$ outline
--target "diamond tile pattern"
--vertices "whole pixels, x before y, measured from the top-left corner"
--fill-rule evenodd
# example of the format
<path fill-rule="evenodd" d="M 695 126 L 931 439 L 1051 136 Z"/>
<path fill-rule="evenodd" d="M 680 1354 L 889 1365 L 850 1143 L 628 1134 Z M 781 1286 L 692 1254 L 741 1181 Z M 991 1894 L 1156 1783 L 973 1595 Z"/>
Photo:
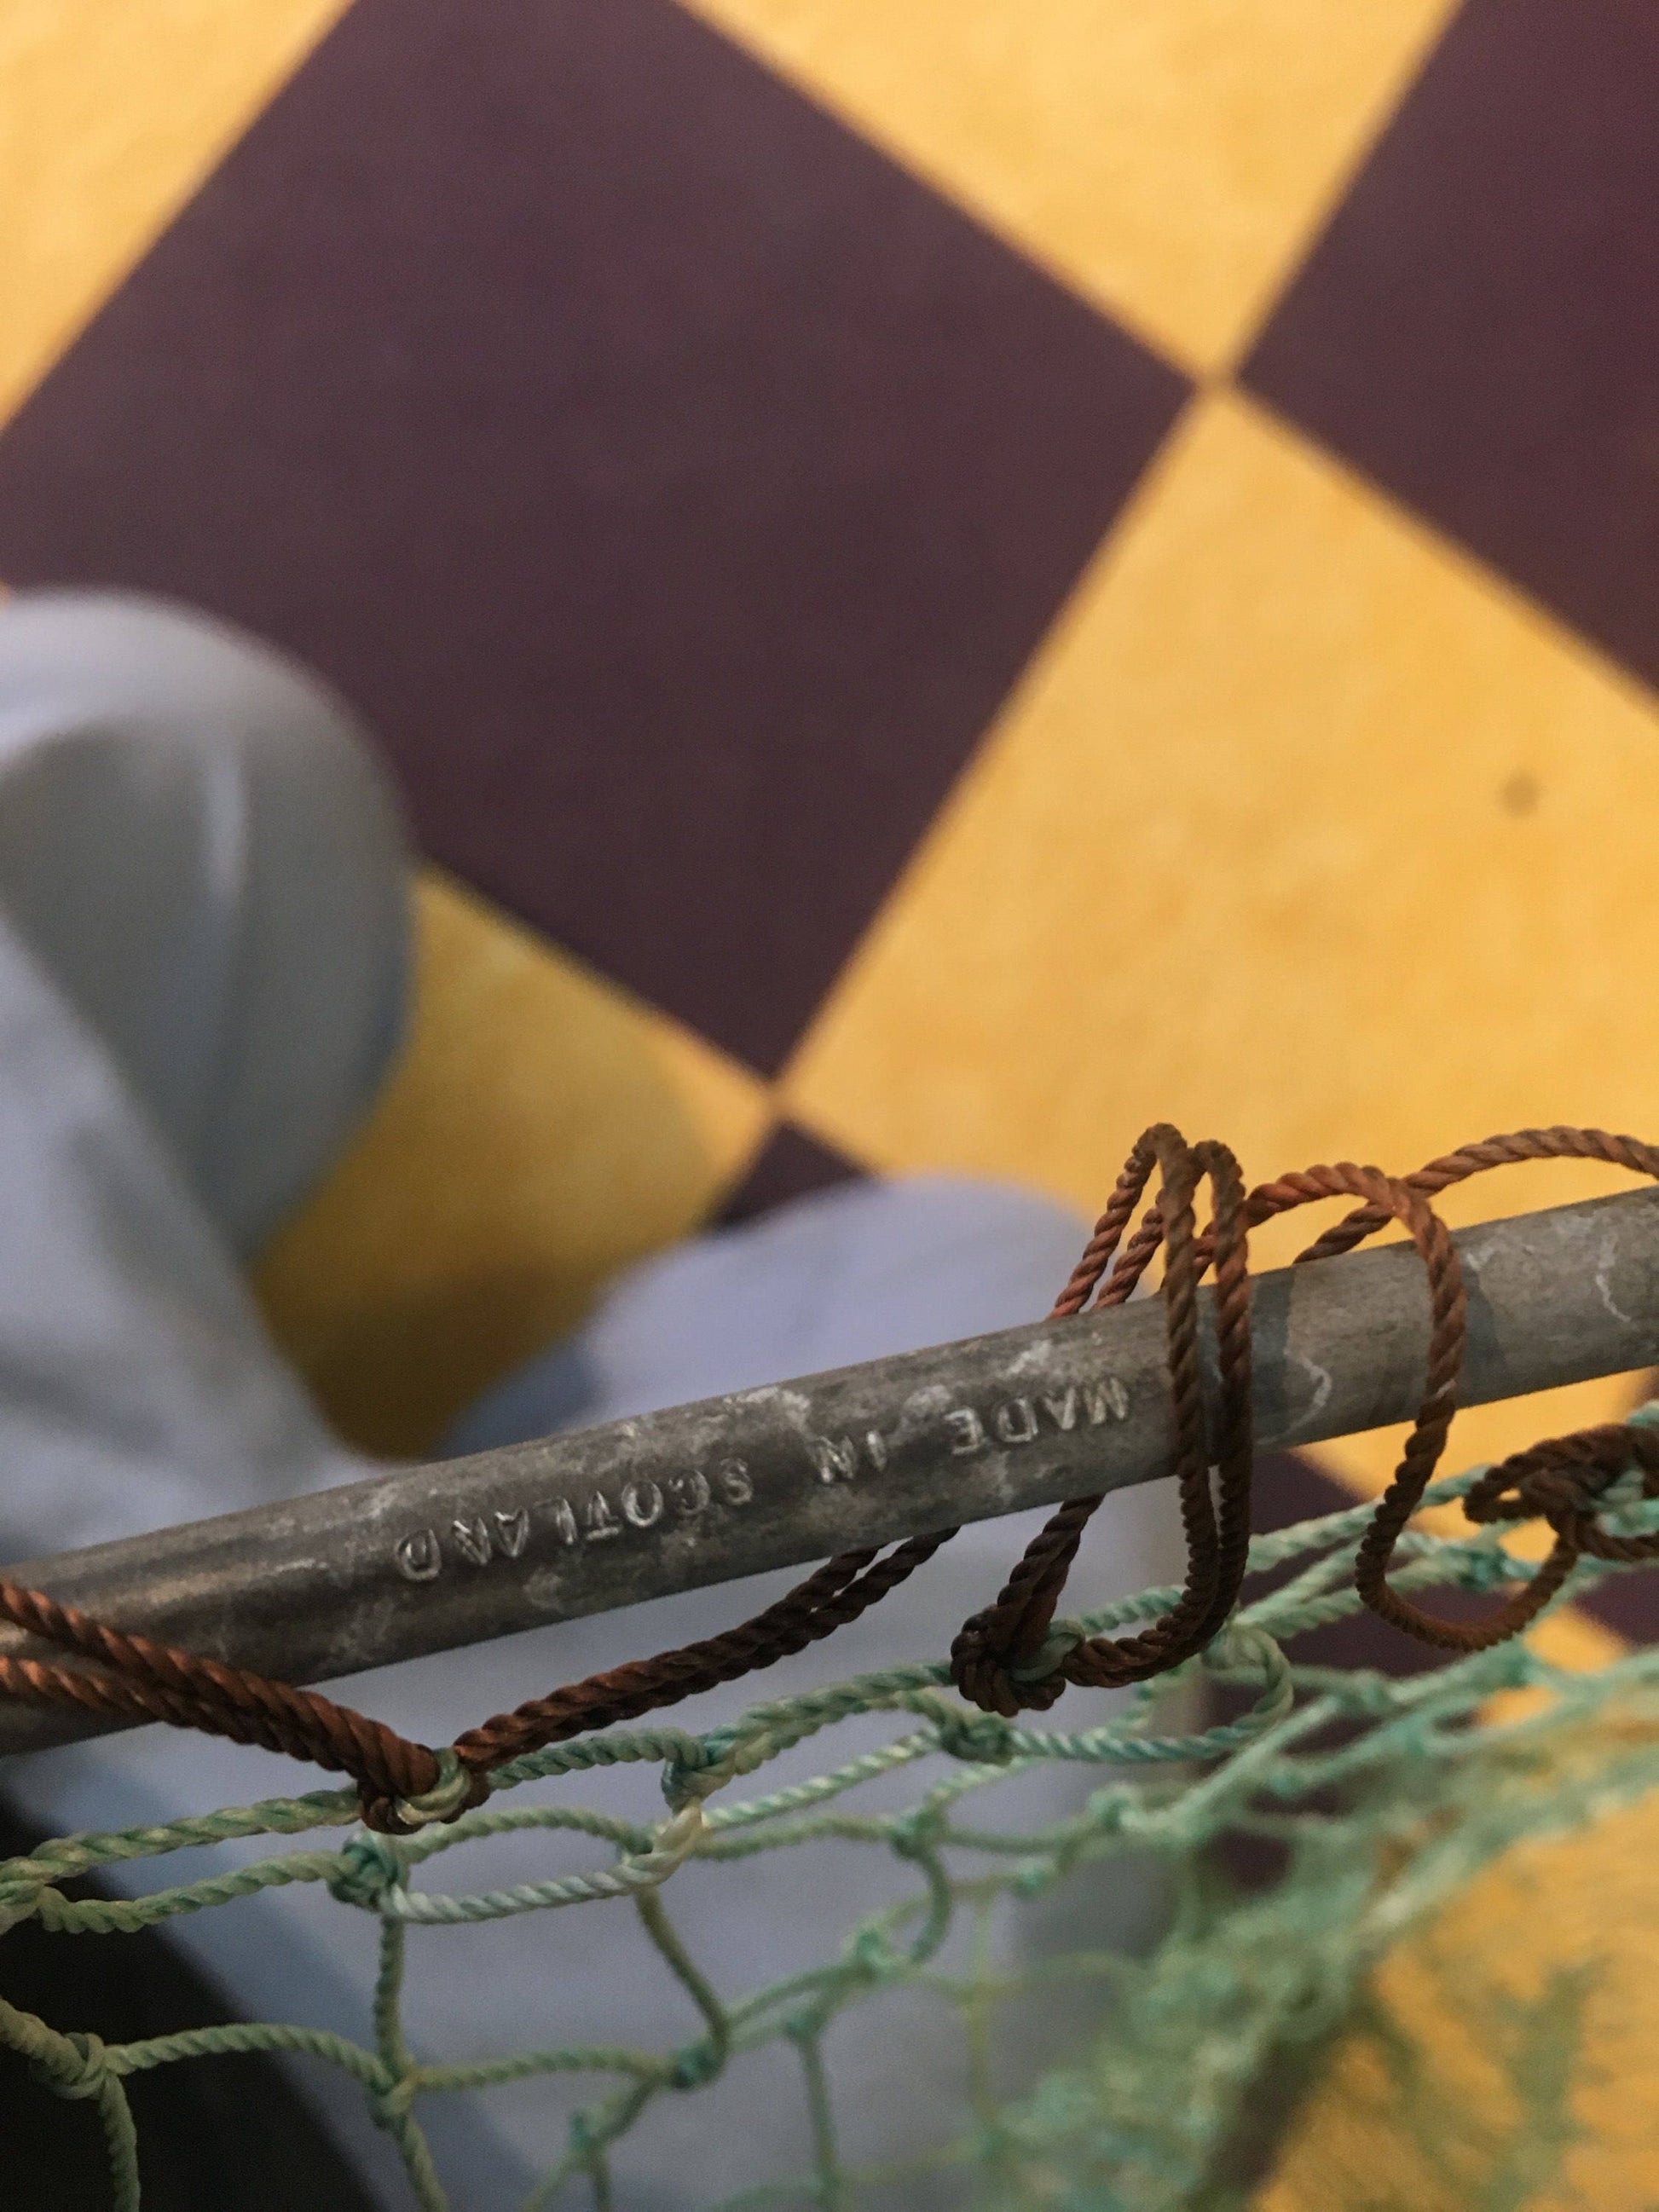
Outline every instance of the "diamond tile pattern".
<path fill-rule="evenodd" d="M 1471 1 L 1450 21 L 1414 0 L 1334 49 L 1294 0 L 1260 0 L 1259 44 L 1323 71 L 1345 122 L 1272 162 L 1243 50 L 1200 44 L 1209 74 L 1170 71 L 1193 24 L 1139 47 L 1115 15 L 1071 46 L 1123 80 L 1104 167 L 1079 136 L 1055 48 L 983 0 L 936 42 L 951 85 L 862 20 L 794 0 L 708 0 L 717 29 L 662 0 L 492 0 L 474 9 L 358 0 L 216 168 L 216 109 L 198 126 L 209 180 L 0 436 L 0 574 L 121 580 L 198 598 L 309 653 L 368 709 L 404 779 L 428 850 L 474 891 L 429 890 L 418 1048 L 362 1145 L 264 1271 L 273 1318 L 355 1436 L 416 1449 L 467 1392 L 576 1314 L 605 1267 L 722 1204 L 735 1218 L 870 1162 L 1022 1175 L 1090 1204 L 1129 1129 L 1159 1112 L 1227 1129 L 1252 1164 L 1356 1149 L 1416 1157 L 1463 1127 L 1558 1112 L 1641 1123 L 1649 1058 L 1620 916 L 1647 876 L 1642 799 L 1655 716 L 1459 550 L 1467 543 L 1638 665 L 1651 509 L 1635 476 L 1647 325 L 1638 143 L 1650 19 L 1619 0 L 1589 0 L 1598 36 L 1555 0 Z M 1190 296 L 1156 302 L 1146 238 L 1121 266 L 1132 314 L 1233 301 L 1196 350 L 1237 349 L 1246 286 L 1221 282 L 1231 207 L 1252 209 L 1258 269 L 1318 239 L 1253 353 L 1246 380 L 1328 451 L 1212 398 L 1170 436 L 1187 386 L 1122 331 L 981 225 L 988 217 L 1097 297 L 1150 204 L 1112 179 L 1201 145 L 1211 167 L 1170 245 Z M 1350 461 L 1452 532 L 1438 546 L 1342 471 Z M 440 1188 L 414 1280 L 395 1224 Z M 217 52 L 223 82 L 275 82 L 269 52 Z M 1382 1437 L 1333 1457 L 1370 1488 L 1391 1448 Z M 131 191 L 110 198 L 109 236 L 131 235 Z M 537 1166 L 538 1127 L 565 1165 Z"/>
<path fill-rule="evenodd" d="M 358 1 L 13 422 L 0 446 L 0 571 L 11 581 L 110 580 L 193 599 L 282 641 L 331 675 L 380 728 L 433 856 L 623 982 L 762 1069 L 775 1064 L 805 1023 L 1169 423 L 1186 389 L 1176 373 L 668 0 Z"/>
<path fill-rule="evenodd" d="M 576 1316 L 609 1267 L 723 1207 L 735 1218 L 863 1164 L 981 1167 L 1093 1202 L 1134 1127 L 1165 1112 L 1228 1133 L 1253 1168 L 1347 1151 L 1413 1158 L 1472 1126 L 1558 1114 L 1643 1124 L 1652 1054 L 1628 918 L 1646 880 L 1653 707 L 1595 663 L 1608 641 L 1639 669 L 1653 510 L 1638 476 L 1651 248 L 1638 216 L 1649 16 L 1626 3 L 1394 0 L 1336 38 L 1313 0 L 1256 0 L 1222 38 L 1181 0 L 1149 41 L 1116 4 L 1036 26 L 1013 0 L 972 0 L 925 37 L 816 0 L 357 2 L 283 84 L 326 0 L 285 0 L 283 33 L 211 17 L 215 94 L 172 97 L 167 21 L 128 56 L 137 108 L 167 121 L 166 156 L 76 152 L 80 258 L 52 227 L 64 166 L 9 170 L 10 266 L 60 250 L 28 340 L 117 272 L 143 220 L 162 235 L 0 434 L 0 575 L 125 581 L 198 598 L 309 653 L 368 708 L 408 787 L 429 853 L 416 1047 L 370 1129 L 261 1275 L 273 1322 L 354 1437 L 418 1449 L 469 1393 Z M 1211 364 L 1240 352 L 1272 283 L 1285 289 L 1245 374 L 1282 427 L 1219 393 L 1183 411 L 1187 386 L 1097 304 Z M 59 114 L 67 146 L 85 86 L 69 45 L 0 48 L 16 112 Z M 1474 1417 L 1467 1448 L 1619 1408 L 1620 1385 Z M 1393 1445 L 1379 1435 L 1327 1462 L 1370 1489 Z M 1572 1194 L 1548 1181 L 1470 1194 L 1474 1212 Z M 1074 94 L 1105 75 L 1110 129 L 1085 129 Z M 225 120 L 265 85 L 264 110 L 227 155 Z M 1508 593 L 1493 563 L 1571 620 L 1565 629 Z M 169 227 L 166 198 L 193 164 L 208 181 Z"/>
<path fill-rule="evenodd" d="M 1659 225 L 1655 220 L 1656 87 L 1659 87 L 1659 14 L 1642 0 L 1469 0 L 1291 286 L 1244 370 L 1249 387 L 1651 683 L 1659 682 Z"/>
<path fill-rule="evenodd" d="M 789 1122 L 782 1122 L 774 1130 L 736 1188 L 721 1205 L 718 1218 L 721 1225 L 732 1225 L 759 1216 L 783 1204 L 859 1177 L 865 1171 L 849 1158 Z"/>
<path fill-rule="evenodd" d="M 1253 1174 L 1352 1153 L 1401 1167 L 1491 1127 L 1558 1118 L 1659 1130 L 1659 1049 L 1644 933 L 1659 787 L 1659 234 L 1651 216 L 1659 20 L 1645 0 L 127 0 L 116 28 L 40 0 L 0 18 L 0 407 L 37 386 L 0 432 L 0 577 L 128 583 L 197 599 L 310 656 L 366 709 L 405 782 L 428 854 L 416 1044 L 356 1149 L 264 1263 L 265 1310 L 344 1428 L 386 1450 L 422 1449 L 467 1396 L 575 1319 L 614 1267 L 720 1214 L 734 1220 L 867 1168 L 979 1168 L 1096 1202 L 1139 1127 L 1164 1115 L 1231 1139 Z M 1651 1852 L 1651 1819 L 1635 1841 L 1596 1830 L 1551 1909 L 1465 1901 L 1454 1935 L 1488 1919 L 1504 1963 L 1571 1899 L 1581 1959 Z M 1588 2203 L 1651 2200 L 1653 2128 L 1626 2092 L 1651 2038 L 1613 2020 Z M 1262 1470 L 1262 1526 L 1377 1489 L 1399 1440 L 1385 1431 Z M 1465 1461 L 1625 1410 L 1638 1377 L 1461 1417 L 1453 1452 Z M 1546 1628 L 1563 1666 L 1659 1632 L 1659 1575 L 1629 1577 Z M 1261 2200 L 1265 2212 L 1324 2208 L 1353 2110 L 1342 2078 Z M 1617 1183 L 1560 1171 L 1474 1185 L 1446 1211 L 1472 1219 Z M 1411 1663 L 1365 1624 L 1331 1632 L 1342 1657 Z M 1369 2179 L 1401 2140 L 1384 2128 L 1355 2168 Z"/>
<path fill-rule="evenodd" d="M 1234 360 L 1453 10 L 1454 0 L 1384 0 L 1339 8 L 1310 0 L 688 0 L 695 13 L 721 27 L 1059 276 L 1182 364 L 1212 374 Z"/>

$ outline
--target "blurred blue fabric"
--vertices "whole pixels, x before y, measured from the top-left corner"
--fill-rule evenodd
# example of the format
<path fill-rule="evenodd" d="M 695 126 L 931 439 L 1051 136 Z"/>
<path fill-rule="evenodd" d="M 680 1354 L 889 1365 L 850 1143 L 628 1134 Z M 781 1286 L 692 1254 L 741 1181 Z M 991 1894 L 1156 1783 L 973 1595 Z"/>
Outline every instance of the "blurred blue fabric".
<path fill-rule="evenodd" d="M 182 611 L 121 598 L 43 593 L 0 606 L 0 1557 L 15 1560 L 371 1475 L 376 1468 L 337 1441 L 264 1331 L 237 1264 L 330 1164 L 373 1100 L 395 1048 L 405 986 L 410 860 L 395 797 L 343 704 L 265 647 Z M 456 1426 L 447 1448 L 463 1452 L 1013 1324 L 1042 1314 L 1079 1250 L 1086 1224 L 1049 1200 L 1000 1184 L 930 1176 L 846 1184 L 659 1255 L 618 1279 L 582 1328 L 488 1394 Z M 471 1930 L 463 1972 L 417 1973 L 411 2025 L 423 2047 L 454 2056 L 547 2043 L 572 2030 L 600 2043 L 672 2040 L 659 1964 L 631 1950 L 620 1909 L 594 1907 Z M 344 1692 L 403 1730 L 433 1742 L 555 1683 L 720 1628 L 780 1593 L 793 1576 L 764 1576 L 380 1671 Z M 43 1829 L 120 1826 L 316 1785 L 313 1771 L 211 1739 L 151 1729 L 9 1762 L 6 1790 Z M 374 1968 L 374 1923 L 299 1886 L 171 1924 L 169 1933 L 253 2016 L 301 2019 L 362 2038 Z M 807 1868 L 792 1854 L 718 1880 L 691 1866 L 675 1879 L 675 1911 L 695 1950 L 746 1981 L 824 1955 L 874 1903 L 868 1862 L 852 1852 Z M 805 2162 L 805 2105 L 759 2053 L 711 2099 L 686 2099 L 626 2148 L 622 2201 L 645 2212 L 707 2200 L 742 2185 L 757 2157 L 785 2171 Z M 1030 1515 L 969 1528 L 890 1603 L 764 1677 L 762 1696 L 945 1649 L 961 1618 L 991 1598 L 1036 1522 Z M 514 2203 L 560 2148 L 570 2103 L 592 2086 L 538 2079 L 482 2095 L 428 2099 L 422 2113 L 459 2212 Z M 848 2054 L 849 2087 L 894 2156 L 939 2135 L 960 2102 L 959 2066 L 901 2010 Z M 1182 1545 L 1164 1486 L 1108 1499 L 1088 1587 L 1095 1601 L 1177 1575 Z M 313 2066 L 295 2077 L 389 2207 L 404 2187 L 354 2083 Z M 1133 1941 L 1154 1893 L 1120 1872 L 1097 1900 L 1099 1942 Z M 1091 1783 L 1059 1768 L 1024 1781 L 1032 1820 L 1062 1814 Z M 544 1873 L 545 1840 L 503 1838 L 492 1848 L 491 1882 Z M 580 1796 L 648 1815 L 651 1777 L 591 1777 Z M 744 1699 L 742 1688 L 690 1703 L 676 1717 L 705 1727 Z M 137 1888 L 172 1873 L 137 1865 L 115 1878 Z"/>

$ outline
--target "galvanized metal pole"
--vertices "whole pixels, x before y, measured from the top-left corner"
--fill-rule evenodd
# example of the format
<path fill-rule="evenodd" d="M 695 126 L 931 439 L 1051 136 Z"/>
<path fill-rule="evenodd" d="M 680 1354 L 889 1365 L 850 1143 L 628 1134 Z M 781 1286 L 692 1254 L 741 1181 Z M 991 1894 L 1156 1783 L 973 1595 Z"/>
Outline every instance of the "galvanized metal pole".
<path fill-rule="evenodd" d="M 1174 1434 L 1160 1302 L 1148 1300 L 1058 1323 L 1043 1323 L 719 1398 L 542 1442 L 406 1470 L 294 1500 L 9 1568 L 9 1575 L 132 1630 L 289 1680 L 316 1681 L 871 1543 L 1167 1475 Z M 1463 1402 L 1477 1403 L 1659 1363 L 1659 1188 L 1492 1223 L 1457 1236 L 1470 1313 Z M 1297 1446 L 1409 1418 L 1422 1391 L 1429 1317 L 1422 1268 L 1411 1248 L 1393 1246 L 1257 1279 L 1252 1307 L 1258 1440 L 1264 1449 Z M 0 1701 L 0 1752 L 32 1747 L 92 1732 L 82 1717 L 57 1710 Z M 39 1650 L 21 1632 L 0 1627 L 0 1652 Z"/>

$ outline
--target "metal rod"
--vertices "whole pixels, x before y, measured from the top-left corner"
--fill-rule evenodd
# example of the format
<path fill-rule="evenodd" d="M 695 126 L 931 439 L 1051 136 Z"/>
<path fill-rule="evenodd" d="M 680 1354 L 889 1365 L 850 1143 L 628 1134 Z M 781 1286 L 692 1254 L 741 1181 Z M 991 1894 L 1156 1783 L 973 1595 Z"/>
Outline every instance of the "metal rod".
<path fill-rule="evenodd" d="M 1151 1299 L 1057 1323 L 1046 1322 L 703 1401 L 570 1435 L 382 1475 L 330 1491 L 9 1568 L 8 1575 L 142 1633 L 295 1682 L 314 1681 L 958 1522 L 1166 1476 L 1174 1434 L 1161 1302 Z M 1462 1401 L 1479 1403 L 1659 1363 L 1659 1188 L 1487 1224 L 1457 1235 L 1470 1321 Z M 1390 1246 L 1257 1278 L 1252 1307 L 1257 1439 L 1263 1449 L 1295 1447 L 1410 1418 L 1422 1393 L 1429 1318 L 1422 1266 L 1411 1247 Z M 94 1732 L 82 1715 L 0 1700 L 0 1752 L 33 1747 Z M 21 1632 L 0 1626 L 0 1652 L 42 1653 Z"/>

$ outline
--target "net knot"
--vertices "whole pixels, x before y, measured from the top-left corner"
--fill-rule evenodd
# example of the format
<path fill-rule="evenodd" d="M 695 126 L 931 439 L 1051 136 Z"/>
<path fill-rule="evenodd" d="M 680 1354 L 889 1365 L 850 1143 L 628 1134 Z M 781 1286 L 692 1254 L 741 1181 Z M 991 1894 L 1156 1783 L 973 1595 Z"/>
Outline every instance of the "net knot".
<path fill-rule="evenodd" d="M 103 2039 L 90 2032 L 73 2032 L 57 2035 L 33 2052 L 30 2060 L 30 2072 L 39 2081 L 64 2098 L 74 2100 L 98 2097 L 115 2077 Z"/>
<path fill-rule="evenodd" d="M 384 1832 L 367 1829 L 357 1832 L 343 1844 L 339 1855 L 341 1864 L 326 1886 L 337 1901 L 376 1911 L 386 1893 L 407 1882 L 407 1868 L 394 1840 Z"/>
<path fill-rule="evenodd" d="M 1325 1692 L 1337 1701 L 1344 1715 L 1356 1719 L 1381 1720 L 1389 1718 L 1399 1709 L 1398 1679 L 1375 1669 L 1358 1669 L 1342 1675 L 1339 1684 Z"/>
<path fill-rule="evenodd" d="M 965 1623 L 951 1649 L 952 1675 L 957 1690 L 990 1717 L 1012 1721 L 1024 1710 L 1045 1711 L 1057 1700 L 1068 1685 L 1061 1668 L 1066 1652 L 1051 1664 L 1048 1657 L 1048 1638 L 1029 1657 L 1017 1662 L 999 1639 L 1000 1628 L 995 1608 L 988 1608 Z"/>
<path fill-rule="evenodd" d="M 368 2089 L 367 2100 L 374 2124 L 395 2136 L 405 2126 L 419 2084 L 415 2075 L 406 2073 Z"/>
<path fill-rule="evenodd" d="M 492 1792 L 489 1777 L 484 1766 L 471 1766 L 464 1762 L 453 1746 L 422 1753 L 434 1762 L 437 1778 L 423 1791 L 398 1795 L 364 1793 L 360 1801 L 360 1815 L 365 1826 L 374 1832 L 395 1836 L 415 1832 L 425 1826 L 450 1820 L 484 1802 Z"/>
<path fill-rule="evenodd" d="M 1541 1518 L 1552 1528 L 1561 1547 L 1614 1562 L 1632 1562 L 1659 1557 L 1659 1533 L 1624 1535 L 1605 1528 L 1596 1516 L 1608 1491 L 1627 1474 L 1638 1473 L 1643 1498 L 1659 1498 L 1659 1433 L 1650 1422 L 1607 1424 L 1539 1443 L 1485 1471 L 1466 1495 L 1463 1510 L 1469 1519 L 1485 1524 Z"/>
<path fill-rule="evenodd" d="M 652 1848 L 634 1862 L 637 1868 L 650 1874 L 653 1880 L 664 1880 L 696 1850 L 707 1831 L 702 1795 L 695 1793 L 660 1826 Z"/>
<path fill-rule="evenodd" d="M 890 1847 L 901 1858 L 924 1858 L 936 1852 L 944 1837 L 946 1825 L 946 1815 L 944 1805 L 925 1802 L 892 1820 L 887 1832 Z"/>
<path fill-rule="evenodd" d="M 933 1727 L 940 1748 L 950 1756 L 969 1764 L 1006 1764 L 1014 1754 L 1012 1723 L 995 1711 L 972 1712 L 950 1705 L 937 1714 Z"/>
<path fill-rule="evenodd" d="M 856 1931 L 845 1944 L 842 1955 L 848 1965 L 856 1966 L 872 1981 L 878 1983 L 890 1979 L 902 1968 L 902 1962 L 880 1928 L 866 1924 Z M 798 2039 L 809 2038 L 819 2032 L 823 2023 L 815 2013 L 807 2012 L 787 2024 L 787 2032 Z"/>
<path fill-rule="evenodd" d="M 763 1759 L 751 1759 L 745 1766 L 738 1745 L 729 1745 L 719 1751 L 690 1738 L 679 1752 L 665 1762 L 660 1785 L 664 1798 L 676 1814 L 693 1804 L 699 1804 L 738 1773 L 763 1762 Z"/>
<path fill-rule="evenodd" d="M 1255 1676 L 1261 1682 L 1261 1693 L 1249 1718 L 1257 1729 L 1270 1727 L 1288 1715 L 1295 1703 L 1295 1685 L 1288 1659 L 1279 1642 L 1262 1627 L 1234 1619 L 1206 1647 L 1204 1662 L 1212 1671 Z"/>
<path fill-rule="evenodd" d="M 1478 1594 L 1486 1594 L 1503 1588 L 1517 1578 L 1517 1561 L 1500 1546 L 1495 1543 L 1486 1547 L 1469 1547 L 1456 1562 L 1456 1583 L 1463 1589 Z"/>
<path fill-rule="evenodd" d="M 1012 1681 L 1023 1686 L 1045 1683 L 1058 1675 L 1073 1650 L 1088 1639 L 1081 1623 L 1073 1620 L 1057 1620 L 1052 1623 L 1041 1644 L 1027 1660 L 1007 1663 L 1006 1671 Z"/>
<path fill-rule="evenodd" d="M 719 2075 L 726 2063 L 726 2051 L 711 2041 L 704 2040 L 684 2048 L 676 2055 L 672 2070 L 672 2085 L 676 2089 L 689 2090 L 705 2086 Z"/>
<path fill-rule="evenodd" d="M 394 1800 L 391 1809 L 396 1824 L 392 1832 L 407 1832 L 453 1819 L 483 1802 L 489 1794 L 488 1777 L 463 1765 L 454 1748 L 447 1747 L 434 1753 L 439 1771 L 437 1780 L 427 1791 Z"/>

